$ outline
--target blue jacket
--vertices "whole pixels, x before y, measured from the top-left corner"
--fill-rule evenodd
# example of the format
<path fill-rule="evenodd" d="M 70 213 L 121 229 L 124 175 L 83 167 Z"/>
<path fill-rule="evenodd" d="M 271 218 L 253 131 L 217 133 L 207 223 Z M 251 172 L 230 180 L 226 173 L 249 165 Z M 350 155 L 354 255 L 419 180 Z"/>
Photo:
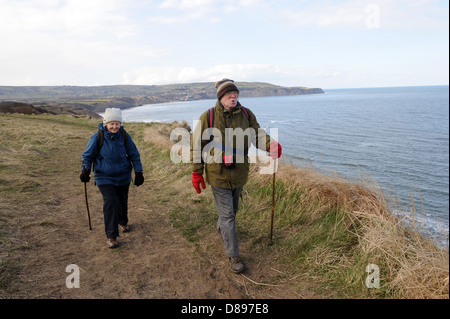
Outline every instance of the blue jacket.
<path fill-rule="evenodd" d="M 104 132 L 104 140 L 103 145 L 99 151 L 97 144 L 97 131 L 92 135 L 85 150 L 82 155 L 82 160 L 84 161 L 86 170 L 91 170 L 92 164 L 94 165 L 94 177 L 97 185 L 113 184 L 117 186 L 131 183 L 131 173 L 133 166 L 135 172 L 142 172 L 143 170 L 139 151 L 129 135 L 128 136 L 126 148 L 122 136 L 123 125 L 116 134 L 110 132 L 100 123 L 97 127 Z"/>

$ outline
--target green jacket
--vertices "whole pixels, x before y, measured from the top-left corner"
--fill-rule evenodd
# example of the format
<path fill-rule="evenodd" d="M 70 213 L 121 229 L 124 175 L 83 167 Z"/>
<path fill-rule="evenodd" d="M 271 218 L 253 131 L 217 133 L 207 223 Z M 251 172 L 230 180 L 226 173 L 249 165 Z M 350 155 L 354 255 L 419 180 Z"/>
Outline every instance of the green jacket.
<path fill-rule="evenodd" d="M 195 128 L 191 140 L 191 162 L 193 166 L 193 171 L 203 174 L 204 171 L 206 175 L 206 181 L 213 186 L 218 187 L 232 189 L 240 187 L 245 185 L 248 179 L 249 169 L 248 150 L 252 144 L 262 150 L 267 151 L 271 142 L 271 138 L 261 129 L 253 112 L 246 108 L 248 115 L 248 119 L 241 107 L 240 102 L 233 110 L 227 111 L 217 100 L 214 110 L 214 126 L 216 135 L 211 142 L 208 131 L 208 111 L 205 111 L 200 117 L 200 119 Z M 223 163 L 223 158 L 225 153 L 233 155 L 234 168 L 228 169 Z M 204 153 L 210 155 L 210 158 L 205 158 Z M 227 140 L 231 142 L 226 147 Z M 229 127 L 231 130 L 224 130 Z M 261 137 L 261 141 L 257 140 Z"/>

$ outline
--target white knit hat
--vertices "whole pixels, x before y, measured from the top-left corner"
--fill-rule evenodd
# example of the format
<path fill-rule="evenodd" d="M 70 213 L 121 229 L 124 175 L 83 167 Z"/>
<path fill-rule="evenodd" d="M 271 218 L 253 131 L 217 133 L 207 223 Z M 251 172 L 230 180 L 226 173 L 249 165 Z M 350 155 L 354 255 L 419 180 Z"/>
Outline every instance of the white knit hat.
<path fill-rule="evenodd" d="M 117 121 L 121 123 L 122 123 L 122 111 L 118 108 L 106 108 L 105 111 L 103 123 L 106 124 L 109 122 L 113 121 Z"/>

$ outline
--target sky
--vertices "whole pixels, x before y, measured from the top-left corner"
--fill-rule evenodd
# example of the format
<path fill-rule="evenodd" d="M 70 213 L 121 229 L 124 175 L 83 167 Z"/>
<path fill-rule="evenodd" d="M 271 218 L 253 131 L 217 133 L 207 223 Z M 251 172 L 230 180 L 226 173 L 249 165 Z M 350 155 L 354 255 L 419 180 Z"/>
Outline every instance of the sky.
<path fill-rule="evenodd" d="M 265 82 L 285 86 L 319 87 L 324 89 L 424 85 L 449 85 L 449 2 L 437 0 L 343 0 L 339 1 L 309 0 L 228 0 L 224 1 L 208 0 L 0 0 L 0 85 L 26 86 L 43 85 L 66 85 L 89 86 L 126 84 L 151 85 L 198 82 L 214 82 L 228 77 L 238 82 Z"/>

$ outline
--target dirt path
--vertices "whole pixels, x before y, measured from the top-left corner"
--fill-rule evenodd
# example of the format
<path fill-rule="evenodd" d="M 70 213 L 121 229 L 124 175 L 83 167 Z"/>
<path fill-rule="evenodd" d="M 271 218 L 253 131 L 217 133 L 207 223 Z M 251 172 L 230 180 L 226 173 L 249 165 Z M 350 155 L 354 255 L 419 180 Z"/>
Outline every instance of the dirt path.
<path fill-rule="evenodd" d="M 130 233 L 122 234 L 118 239 L 120 246 L 116 249 L 107 249 L 103 223 L 101 194 L 93 184 L 88 184 L 88 194 L 93 230 L 89 230 L 85 204 L 83 184 L 79 180 L 79 158 L 85 146 L 87 132 L 68 140 L 63 148 L 55 147 L 54 151 L 41 154 L 33 149 L 23 164 L 27 167 L 23 174 L 14 181 L 5 179 L 5 183 L 17 183 L 23 186 L 20 196 L 5 195 L 0 198 L 0 206 L 2 210 L 1 231 L 5 235 L 0 243 L 0 257 L 5 267 L 7 261 L 11 279 L 1 297 L 12 298 L 122 298 L 160 298 L 196 298 L 216 299 L 239 298 L 270 298 L 277 299 L 296 298 L 325 298 L 326 296 L 316 293 L 307 283 L 299 283 L 276 259 L 276 252 L 271 256 L 251 251 L 245 241 L 240 242 L 241 253 L 248 268 L 242 275 L 233 274 L 229 269 L 221 240 L 211 224 L 211 233 L 207 239 L 208 245 L 199 246 L 190 242 L 183 237 L 179 229 L 173 227 L 169 217 L 170 211 L 179 207 L 185 201 L 192 201 L 196 195 L 190 184 L 189 176 L 185 176 L 170 184 L 162 182 L 161 178 L 170 178 L 171 167 L 166 167 L 167 171 L 159 171 L 157 166 L 146 168 L 145 183 L 139 188 L 130 188 L 129 205 Z M 66 287 L 66 278 L 73 272 L 66 272 L 66 267 L 73 264 L 80 268 L 80 288 L 70 288 Z M 212 196 L 210 188 L 200 196 Z M 34 182 L 38 185 L 29 189 L 25 186 Z M 39 155 L 44 161 L 38 161 Z"/>

